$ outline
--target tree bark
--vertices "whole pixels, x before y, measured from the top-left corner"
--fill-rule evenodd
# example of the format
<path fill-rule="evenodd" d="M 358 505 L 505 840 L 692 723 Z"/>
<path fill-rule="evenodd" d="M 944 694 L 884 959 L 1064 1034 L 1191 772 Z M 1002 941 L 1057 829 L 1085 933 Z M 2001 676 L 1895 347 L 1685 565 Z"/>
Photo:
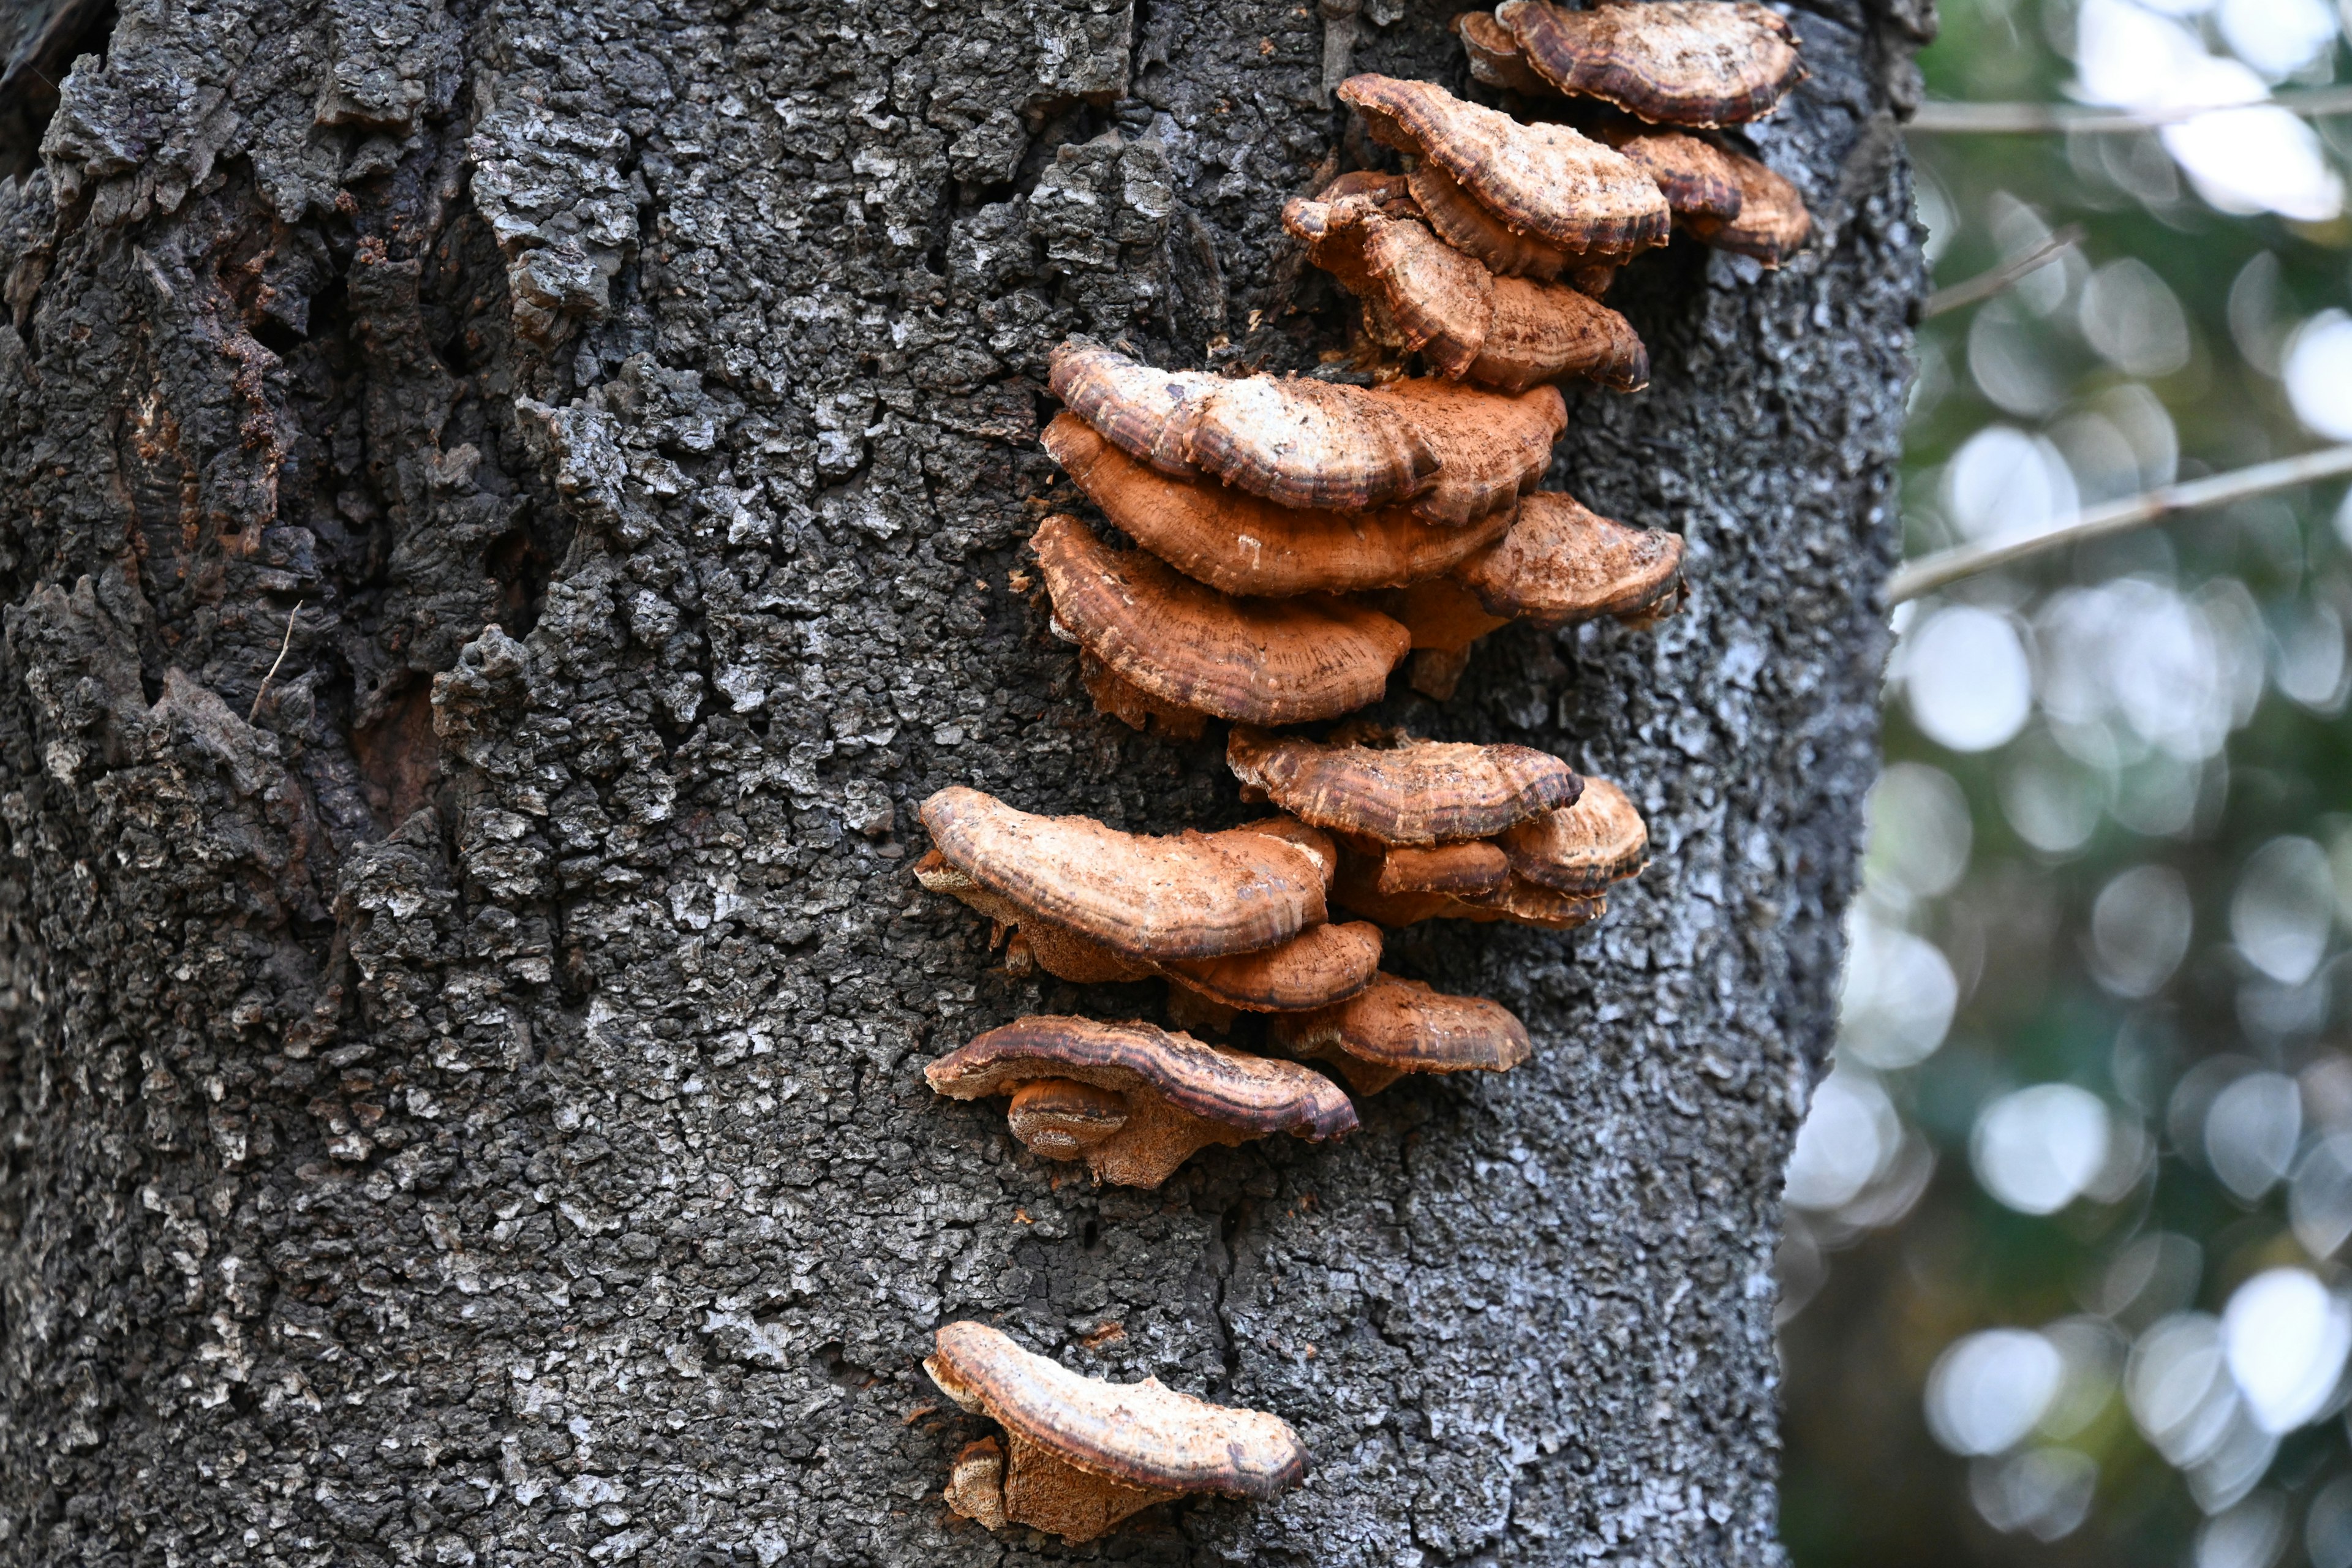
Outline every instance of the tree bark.
<path fill-rule="evenodd" d="M 1281 201 L 1378 153 L 1325 95 L 1348 67 L 1465 83 L 1446 6 L 1150 0 L 929 0 L 917 10 L 389 0 L 124 0 L 25 9 L 19 54 L 87 34 L 55 102 L 0 105 L 16 180 L 0 187 L 0 474 L 5 474 L 0 925 L 0 1560 L 12 1563 L 982 1563 L 1067 1556 L 1042 1536 L 992 1537 L 940 1504 L 949 1458 L 979 1431 L 918 1368 L 936 1324 L 980 1317 L 1087 1373 L 1163 1382 L 1293 1422 L 1317 1468 L 1281 1502 L 1164 1506 L 1079 1555 L 1120 1562 L 1390 1564 L 1774 1562 L 1773 1247 L 1780 1169 L 1824 1041 L 1874 732 L 1894 475 L 1919 265 L 1897 135 L 1926 0 L 1806 0 L 1794 16 L 1813 78 L 1756 140 L 1818 215 L 1817 246 L 1778 275 L 1678 242 L 1619 285 L 1656 362 L 1646 395 L 1576 395 L 1554 479 L 1601 511 L 1688 536 L 1693 597 L 1664 627 L 1492 638 L 1447 706 L 1399 693 L 1388 714 L 1430 734 L 1533 743 L 1624 784 L 1650 818 L 1657 863 L 1586 933 L 1417 928 L 1391 942 L 1391 966 L 1517 1010 L 1538 1053 L 1500 1079 L 1410 1082 L 1362 1103 L 1360 1136 L 1206 1152 L 1158 1193 L 1094 1188 L 1009 1142 L 1001 1109 L 936 1100 L 919 1069 L 979 1029 L 1034 1010 L 1159 1016 L 1158 991 L 1009 979 L 976 916 L 915 888 L 916 804 L 949 783 L 1149 829 L 1241 819 L 1219 743 L 1149 740 L 1094 713 L 1024 571 L 1023 541 L 1060 482 L 1036 445 L 1045 354 L 1068 333 L 1124 339 L 1160 363 L 1307 367 L 1346 342 L 1346 301 L 1280 235 Z"/>

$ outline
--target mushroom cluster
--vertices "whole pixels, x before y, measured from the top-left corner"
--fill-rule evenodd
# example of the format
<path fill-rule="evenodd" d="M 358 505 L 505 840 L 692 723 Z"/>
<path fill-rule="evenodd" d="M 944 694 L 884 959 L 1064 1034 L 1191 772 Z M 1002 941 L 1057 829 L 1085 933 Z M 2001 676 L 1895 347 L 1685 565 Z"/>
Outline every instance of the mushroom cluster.
<path fill-rule="evenodd" d="M 1676 231 L 1776 268 L 1805 243 L 1811 224 L 1795 187 L 1727 142 L 1723 132 L 1767 115 L 1805 74 L 1789 23 L 1748 0 L 1593 0 L 1590 9 L 1510 0 L 1453 24 L 1497 110 L 1421 82 L 1360 74 L 1339 88 L 1375 142 L 1405 154 L 1403 173 L 1347 173 L 1285 206 L 1283 226 L 1360 304 L 1355 380 L 1158 370 L 1115 348 L 1074 340 L 1053 353 L 1048 385 L 1063 405 L 1042 444 L 1122 543 L 1066 510 L 1046 516 L 1031 538 L 1055 636 L 1078 646 L 1081 681 L 1103 713 L 1184 740 L 1226 721 L 1225 760 L 1244 800 L 1282 813 L 1214 833 L 1129 834 L 1086 817 L 1031 815 L 971 787 L 942 788 L 920 808 L 933 847 L 914 868 L 919 882 L 987 916 L 1006 972 L 1087 984 L 1165 981 L 1170 1026 L 1061 1015 L 1028 1016 L 980 1034 L 924 1069 L 940 1097 L 1003 1101 L 1013 1139 L 1041 1159 L 1082 1163 L 1097 1182 L 1156 1189 L 1198 1152 L 1285 1133 L 1316 1143 L 1358 1128 L 1355 1102 L 1408 1075 L 1509 1071 L 1531 1055 L 1527 1027 L 1492 999 L 1445 994 L 1382 968 L 1387 931 L 1435 919 L 1571 930 L 1602 915 L 1611 888 L 1647 866 L 1648 827 L 1623 789 L 1528 747 L 1434 741 L 1345 718 L 1383 698 L 1396 671 L 1435 701 L 1450 697 L 1479 637 L 1516 621 L 1549 630 L 1606 616 L 1641 629 L 1675 612 L 1684 597 L 1682 538 L 1605 519 L 1541 482 L 1569 416 L 1559 382 L 1636 393 L 1650 380 L 1649 353 L 1626 318 L 1601 302 L 1620 268 Z M 950 1509 L 992 1530 L 1021 1524 L 1085 1542 L 1150 1504 L 1193 1492 L 1265 1500 L 1301 1479 L 1306 1453 L 1277 1416 L 1214 1405 L 1160 1386 L 1085 1379 L 979 1322 L 940 1328 L 927 1370 L 945 1394 L 1003 1429 L 960 1452 L 943 1495 Z"/>

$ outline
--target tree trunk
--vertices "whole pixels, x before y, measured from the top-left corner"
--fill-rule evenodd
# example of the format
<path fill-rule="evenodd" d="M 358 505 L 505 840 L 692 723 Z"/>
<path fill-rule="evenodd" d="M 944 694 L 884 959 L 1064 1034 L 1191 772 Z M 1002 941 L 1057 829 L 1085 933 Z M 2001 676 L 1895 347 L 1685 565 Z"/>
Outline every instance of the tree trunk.
<path fill-rule="evenodd" d="M 920 1068 L 982 1028 L 1034 1010 L 1158 1016 L 1159 992 L 1010 979 L 975 915 L 915 888 L 916 804 L 950 783 L 1139 828 L 1239 820 L 1220 744 L 1147 739 L 1093 711 L 1024 571 L 1023 542 L 1059 480 L 1036 444 L 1045 354 L 1066 334 L 1126 339 L 1159 363 L 1307 366 L 1346 342 L 1346 302 L 1281 237 L 1282 200 L 1377 153 L 1324 91 L 1352 66 L 1464 85 L 1447 6 L 1345 0 L 929 0 L 918 11 L 420 0 L 125 0 L 21 8 L 16 58 L 75 59 L 50 111 L 30 67 L 0 83 L 0 470 L 5 477 L 0 992 L 0 1560 L 12 1563 L 977 1563 L 1065 1555 L 1043 1536 L 992 1537 L 940 1503 L 949 1458 L 981 1429 L 919 1370 L 936 1324 L 978 1317 L 1087 1373 L 1163 1382 L 1294 1423 L 1316 1468 L 1282 1501 L 1163 1506 L 1081 1554 L 1118 1561 L 1390 1564 L 1775 1561 L 1772 1258 L 1781 1163 L 1824 1040 L 1874 735 L 1916 249 L 1896 131 L 1927 0 L 1808 0 L 1795 16 L 1813 78 L 1757 140 L 1818 215 L 1817 247 L 1778 275 L 1678 242 L 1619 284 L 1657 367 L 1646 395 L 1576 395 L 1554 479 L 1602 512 L 1687 535 L 1693 597 L 1661 630 L 1499 635 L 1444 707 L 1400 692 L 1389 713 L 1425 733 L 1536 744 L 1624 784 L 1650 818 L 1657 864 L 1584 934 L 1424 926 L 1391 941 L 1390 966 L 1517 1009 L 1538 1056 L 1508 1077 L 1411 1081 L 1363 1104 L 1357 1137 L 1207 1151 L 1158 1193 L 1094 1187 L 1010 1142 L 1000 1109 L 937 1100 Z"/>

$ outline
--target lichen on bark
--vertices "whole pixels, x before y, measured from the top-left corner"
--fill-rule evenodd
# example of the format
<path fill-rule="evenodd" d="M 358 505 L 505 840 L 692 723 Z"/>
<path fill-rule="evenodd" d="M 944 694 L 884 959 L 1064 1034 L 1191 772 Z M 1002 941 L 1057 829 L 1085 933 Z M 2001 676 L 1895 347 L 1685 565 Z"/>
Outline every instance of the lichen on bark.
<path fill-rule="evenodd" d="M 915 803 L 951 782 L 1139 828 L 1240 820 L 1218 740 L 1170 744 L 1094 714 L 1024 576 L 1021 540 L 1066 493 L 1036 445 L 1045 353 L 1068 333 L 1123 341 L 1160 363 L 1310 369 L 1344 340 L 1346 300 L 1280 233 L 1281 201 L 1378 154 L 1324 96 L 1330 61 L 1464 84 L 1443 5 L 1332 9 L 1253 1 L 945 0 L 912 10 L 421 0 L 122 0 L 102 50 L 73 62 L 31 170 L 0 186 L 0 475 L 13 498 L 0 552 L 0 1563 L 950 1564 L 1062 1556 L 1043 1538 L 993 1539 L 941 1505 L 949 1459 L 977 1431 L 918 1369 L 935 1324 L 980 1317 L 1088 1374 L 1141 1377 L 1289 1419 L 1317 1466 L 1281 1502 L 1162 1507 L 1087 1551 L 1105 1560 L 1392 1564 L 1773 1562 L 1771 1257 L 1779 1170 L 1830 1024 L 1837 937 L 1872 762 L 1893 474 L 1919 266 L 1895 133 L 1923 7 L 1812 0 L 1793 13 L 1814 78 L 1756 140 L 1816 210 L 1818 245 L 1780 274 L 1680 244 L 1629 270 L 1615 294 L 1654 353 L 1647 395 L 1578 395 L 1553 478 L 1601 512 L 1688 536 L 1692 601 L 1661 630 L 1497 635 L 1446 707 L 1400 695 L 1387 715 L 1434 734 L 1538 744 L 1622 784 L 1649 816 L 1657 865 L 1585 933 L 1417 930 L 1391 942 L 1391 968 L 1515 1008 L 1538 1048 L 1512 1075 L 1404 1084 L 1364 1103 L 1358 1137 L 1208 1151 L 1156 1194 L 1094 1187 L 1020 1151 L 996 1109 L 940 1101 L 920 1077 L 929 1058 L 1024 1011 L 1161 1016 L 1158 991 L 1007 978 L 977 918 L 914 887 Z"/>

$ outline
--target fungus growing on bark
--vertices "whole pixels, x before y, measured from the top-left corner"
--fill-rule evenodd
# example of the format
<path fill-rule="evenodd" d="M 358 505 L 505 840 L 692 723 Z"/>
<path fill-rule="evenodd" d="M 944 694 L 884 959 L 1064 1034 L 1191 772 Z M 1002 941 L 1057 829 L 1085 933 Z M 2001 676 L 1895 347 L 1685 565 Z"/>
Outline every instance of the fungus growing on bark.
<path fill-rule="evenodd" d="M 1526 64 L 1564 94 L 1597 98 L 1654 123 L 1715 127 L 1753 121 L 1770 113 L 1786 92 L 1806 76 L 1796 37 L 1787 20 L 1760 5 L 1729 0 L 1651 0 L 1643 5 L 1608 0 L 1590 10 L 1569 11 L 1541 0 L 1507 0 L 1496 8 L 1495 18 L 1514 36 Z"/>
<path fill-rule="evenodd" d="M 1442 994 L 1423 984 L 1382 973 L 1370 988 L 1345 1004 L 1314 1013 L 1280 1018 L 1273 1026 L 1276 1040 L 1297 1055 L 1332 1061 L 1359 1094 L 1379 1093 L 1403 1075 L 1508 1070 L 1526 1060 L 1532 1047 L 1524 1025 L 1506 1008 L 1487 999 Z"/>
<path fill-rule="evenodd" d="M 1480 839 L 1426 847 L 1387 846 L 1383 852 L 1376 885 L 1381 895 L 1395 896 L 1420 893 L 1436 893 L 1460 897 L 1496 892 L 1507 884 L 1512 869 L 1507 857 L 1498 846 Z"/>
<path fill-rule="evenodd" d="M 1389 929 L 1398 929 L 1436 918 L 1479 922 L 1505 921 L 1558 931 L 1572 930 L 1605 913 L 1605 900 L 1597 895 L 1569 895 L 1530 881 L 1512 869 L 1496 888 L 1454 892 L 1412 888 L 1423 868 L 1410 868 L 1393 879 L 1387 876 L 1389 857 L 1413 853 L 1365 837 L 1343 842 L 1339 871 L 1331 892 L 1333 904 Z"/>
<path fill-rule="evenodd" d="M 1607 615 L 1643 622 L 1669 613 L 1679 600 L 1685 542 L 1677 533 L 1631 527 L 1596 514 L 1563 492 L 1540 492 L 1523 498 L 1517 521 L 1497 544 L 1467 559 L 1450 574 L 1488 616 L 1505 620 L 1525 619 L 1549 629 Z"/>
<path fill-rule="evenodd" d="M 1650 177 L 1609 148 L 1559 124 L 1522 124 L 1505 114 L 1460 100 L 1433 84 L 1368 74 L 1351 78 L 1338 89 L 1340 99 L 1360 112 L 1374 141 L 1425 158 L 1439 166 L 1506 226 L 1587 258 L 1621 258 L 1667 240 L 1672 214 Z"/>
<path fill-rule="evenodd" d="M 1812 219 L 1795 184 L 1754 159 L 1727 153 L 1744 196 L 1737 217 L 1717 224 L 1694 218 L 1691 231 L 1709 245 L 1751 258 L 1766 267 L 1776 268 L 1802 247 L 1811 232 Z"/>
<path fill-rule="evenodd" d="M 1229 737 L 1226 760 L 1248 798 L 1268 798 L 1305 824 L 1388 844 L 1423 847 L 1491 837 L 1522 820 L 1578 800 L 1582 782 L 1565 762 L 1539 751 L 1511 744 L 1482 745 L 1420 740 L 1397 731 L 1365 725 L 1349 727 L 1324 742 L 1238 728 Z"/>
<path fill-rule="evenodd" d="M 1038 922 L 1075 932 L 1123 956 L 1150 963 L 1212 959 L 1268 948 L 1323 921 L 1330 860 L 1289 839 L 1246 829 L 1150 837 L 1120 832 L 1087 817 L 1027 815 L 968 786 L 950 786 L 929 796 L 919 812 L 942 863 L 974 886 L 968 891 L 932 869 L 929 857 L 917 871 L 926 886 L 950 892 L 1004 924 Z"/>
<path fill-rule="evenodd" d="M 1514 36 L 1489 12 L 1472 11 L 1454 16 L 1452 26 L 1464 45 L 1472 79 L 1486 86 L 1532 96 L 1549 96 L 1555 90 L 1526 60 Z"/>
<path fill-rule="evenodd" d="M 1572 252 L 1512 228 L 1476 202 L 1449 174 L 1433 163 L 1422 162 L 1403 181 L 1416 209 L 1440 237 L 1479 261 L 1495 276 L 1523 276 L 1544 281 L 1554 280 L 1580 263 L 1581 258 Z"/>
<path fill-rule="evenodd" d="M 1162 969 L 1169 981 L 1222 1007 L 1248 1012 L 1301 1011 L 1326 1006 L 1357 994 L 1372 983 L 1381 954 L 1383 937 L 1377 926 L 1362 922 L 1315 926 L 1286 942 L 1258 952 L 1217 959 L 1171 963 Z"/>
<path fill-rule="evenodd" d="M 1213 1144 L 1232 1146 L 1284 1131 L 1312 1142 L 1339 1136 L 1358 1126 L 1351 1104 L 1330 1080 L 1292 1063 L 1244 1056 L 1140 1022 L 1112 1024 L 1075 1016 L 1025 1017 L 982 1035 L 928 1066 L 925 1078 L 939 1094 L 963 1100 L 1021 1093 L 1040 1083 L 1085 1085 L 1119 1097 L 1124 1110 L 1115 1112 L 1105 1100 L 1086 1100 L 1074 1089 L 1039 1090 L 1023 1103 L 1035 1117 L 1012 1125 L 1015 1135 L 1046 1159 L 1084 1161 L 1098 1182 L 1155 1189 L 1196 1151 Z M 1083 1102 L 1095 1107 L 1083 1121 L 1052 1118 L 1052 1108 Z M 1030 1142 L 1024 1126 L 1042 1131 L 1043 1143 Z"/>
<path fill-rule="evenodd" d="M 1624 318 L 1572 288 L 1512 277 L 1497 278 L 1470 256 L 1447 244 L 1415 216 L 1391 216 L 1370 194 L 1324 199 L 1296 198 L 1284 207 L 1285 228 L 1308 245 L 1309 257 L 1364 300 L 1367 325 L 1376 338 L 1409 352 L 1419 352 L 1446 377 L 1512 393 L 1568 375 L 1582 376 L 1618 390 L 1635 391 L 1647 384 L 1650 366 L 1645 348 Z"/>
<path fill-rule="evenodd" d="M 1073 516 L 1050 516 L 1031 539 L 1053 604 L 1055 630 L 1078 643 L 1120 681 L 1157 705 L 1252 724 L 1276 725 L 1335 717 L 1380 699 L 1390 672 L 1409 650 L 1410 636 L 1402 626 L 1367 606 L 1318 594 L 1276 599 L 1233 597 L 1192 580 L 1145 552 L 1112 552 Z M 1118 689 L 1089 678 L 1088 689 L 1104 710 L 1135 725 L 1160 710 L 1129 701 Z"/>
<path fill-rule="evenodd" d="M 1041 436 L 1045 447 L 1115 526 L 1178 571 L 1229 595 L 1274 598 L 1400 585 L 1443 574 L 1506 533 L 1515 515 L 1517 500 L 1462 527 L 1436 529 L 1402 505 L 1356 512 L 1286 508 L 1215 480 L 1183 481 L 1161 475 L 1117 448 L 1074 414 L 1057 414 Z"/>
<path fill-rule="evenodd" d="M 1404 500 L 1430 488 L 1440 462 L 1406 414 L 1369 390 L 1343 384 L 1259 375 L 1236 378 L 1155 371 L 1107 349 L 1065 343 L 1054 355 L 1050 384 L 1070 407 L 1117 446 L 1166 473 L 1212 476 L 1288 507 L 1362 508 Z"/>
<path fill-rule="evenodd" d="M 1497 841 L 1508 858 L 1514 878 L 1568 895 L 1590 895 L 1615 881 L 1638 875 L 1647 863 L 1647 828 L 1638 810 L 1619 786 L 1607 780 L 1591 778 L 1577 803 L 1522 821 L 1501 834 Z"/>
<path fill-rule="evenodd" d="M 1697 136 L 1678 131 L 1628 127 L 1622 125 L 1599 127 L 1593 133 L 1651 175 L 1667 200 L 1675 218 L 1701 236 L 1738 216 L 1744 201 L 1744 186 L 1738 163 L 1747 162 Z"/>
<path fill-rule="evenodd" d="M 1553 447 L 1568 423 L 1564 400 L 1556 387 L 1543 384 L 1514 395 L 1484 391 L 1433 377 L 1398 379 L 1379 390 L 1383 396 L 1412 419 L 1444 462 L 1434 485 L 1412 503 L 1416 513 L 1434 522 L 1455 527 L 1471 524 L 1533 490 L 1550 464 Z"/>
<path fill-rule="evenodd" d="M 1124 1385 L 1085 1377 L 1022 1348 L 998 1329 L 961 1321 L 938 1328 L 925 1371 L 958 1406 L 997 1422 L 1005 1437 L 968 1444 L 954 1461 L 943 1499 L 955 1512 L 993 1530 L 1023 1524 L 1078 1542 L 1094 1539 L 1140 1509 L 1185 1494 L 1212 1493 L 1248 1500 L 1271 1500 L 1304 1478 L 1307 1457 L 1294 1430 L 1274 1415 L 1214 1405 L 1166 1388 L 1152 1378 Z"/>

